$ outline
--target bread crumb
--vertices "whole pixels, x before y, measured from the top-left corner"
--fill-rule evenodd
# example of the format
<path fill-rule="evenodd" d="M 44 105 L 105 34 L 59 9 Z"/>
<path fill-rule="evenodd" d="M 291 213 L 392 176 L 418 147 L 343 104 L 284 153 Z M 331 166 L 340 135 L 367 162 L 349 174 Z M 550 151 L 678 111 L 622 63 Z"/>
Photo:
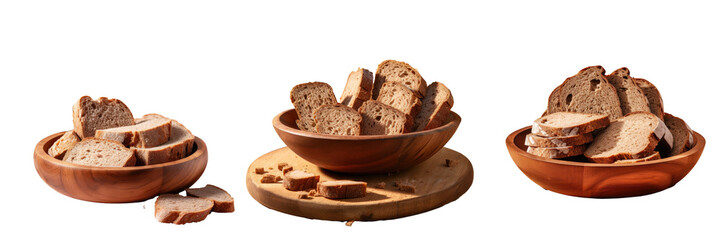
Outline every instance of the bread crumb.
<path fill-rule="evenodd" d="M 347 221 L 345 224 L 346 226 L 351 227 L 354 222 L 352 219 L 351 221 Z"/>
<path fill-rule="evenodd" d="M 416 191 L 416 187 L 410 183 L 398 183 L 397 181 L 399 191 L 411 193 L 415 193 Z"/>
<path fill-rule="evenodd" d="M 287 165 L 288 167 L 288 164 L 284 162 L 282 162 L 278 164 L 278 170 L 282 171 Z"/>
<path fill-rule="evenodd" d="M 272 167 L 267 168 L 270 170 L 271 170 L 275 169 Z"/>
<path fill-rule="evenodd" d="M 262 183 L 277 183 L 279 178 L 272 174 L 264 174 L 260 181 Z"/>
<path fill-rule="evenodd" d="M 291 166 L 288 167 L 283 169 L 282 168 L 283 174 L 287 174 L 286 173 L 293 170 L 293 167 Z"/>
<path fill-rule="evenodd" d="M 266 172 L 263 167 L 258 167 L 260 168 L 255 168 L 255 173 L 258 174 L 264 174 Z"/>
<path fill-rule="evenodd" d="M 302 193 L 298 195 L 298 198 L 301 199 L 312 199 L 312 197 L 310 197 L 309 193 Z"/>
<path fill-rule="evenodd" d="M 279 182 L 283 180 L 284 179 L 280 176 L 276 176 L 276 180 L 275 178 L 276 182 Z"/>
<path fill-rule="evenodd" d="M 452 167 L 458 164 L 458 161 L 457 160 L 449 159 L 445 159 L 445 166 L 448 167 Z"/>
<path fill-rule="evenodd" d="M 385 189 L 386 185 L 386 183 L 384 182 L 380 182 L 378 183 L 373 187 L 380 189 Z"/>
<path fill-rule="evenodd" d="M 317 194 L 316 190 L 310 190 L 308 194 L 310 197 L 311 195 L 311 197 L 316 195 Z"/>

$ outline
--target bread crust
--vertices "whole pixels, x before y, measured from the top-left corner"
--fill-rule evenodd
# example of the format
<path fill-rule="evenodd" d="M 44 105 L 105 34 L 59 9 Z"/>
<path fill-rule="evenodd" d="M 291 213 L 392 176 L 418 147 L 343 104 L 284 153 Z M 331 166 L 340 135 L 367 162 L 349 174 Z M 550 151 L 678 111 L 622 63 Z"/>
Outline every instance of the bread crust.
<path fill-rule="evenodd" d="M 640 87 L 648 101 L 649 105 L 650 112 L 656 115 L 661 119 L 664 119 L 664 109 L 663 100 L 659 91 L 651 82 L 645 79 L 639 78 L 633 78 L 634 83 L 635 83 Z"/>
<path fill-rule="evenodd" d="M 92 98 L 88 96 L 82 96 L 73 106 L 73 120 L 74 130 L 77 135 L 82 139 L 95 136 L 95 130 L 100 129 L 132 125 L 134 124 L 134 119 L 132 113 L 128 107 L 121 101 L 117 99 L 109 99 L 105 97 L 101 97 L 96 100 L 92 100 Z M 122 110 L 128 114 L 130 118 L 124 119 L 120 119 L 123 123 L 119 125 L 107 126 L 100 128 L 93 129 L 88 126 L 88 121 L 99 121 L 96 119 L 88 119 L 95 116 L 88 116 L 85 110 L 85 105 L 93 101 L 97 104 L 109 105 L 110 104 L 118 104 Z"/>
<path fill-rule="evenodd" d="M 48 150 L 48 154 L 53 157 L 57 159 L 63 159 L 65 153 L 74 147 L 74 145 L 78 143 L 80 139 L 74 132 L 74 130 L 70 130 L 65 133 L 57 140 L 53 144 Z"/>
<path fill-rule="evenodd" d="M 418 98 L 423 98 L 426 94 L 427 85 L 426 82 L 420 74 L 418 70 L 414 68 L 409 64 L 401 61 L 391 60 L 386 60 L 379 64 L 376 71 L 375 80 L 372 91 L 372 99 L 377 99 L 380 89 L 385 82 L 388 81 L 383 69 L 392 65 L 399 65 L 403 68 L 410 71 L 410 75 L 418 79 L 419 83 L 418 88 L 414 88 L 410 86 L 406 85 L 416 94 Z"/>
<path fill-rule="evenodd" d="M 186 192 L 188 196 L 203 198 L 213 201 L 213 205 L 212 210 L 214 212 L 220 212 L 225 213 L 230 212 L 234 212 L 235 208 L 234 207 L 234 200 L 230 194 L 226 191 L 216 186 L 208 184 L 204 188 L 198 189 L 187 189 Z M 215 191 L 219 191 L 228 196 L 231 200 L 223 200 L 206 197 L 200 192 L 197 190 L 203 191 L 203 189 L 212 189 Z"/>
<path fill-rule="evenodd" d="M 340 99 L 341 103 L 352 108 L 356 110 L 361 106 L 364 101 L 371 99 L 372 95 L 373 87 L 373 73 L 366 69 L 358 68 L 358 70 L 350 73 L 347 80 L 346 85 Z M 352 77 L 360 72 L 361 76 L 361 80 L 357 86 L 352 86 Z"/>
<path fill-rule="evenodd" d="M 428 117 L 424 125 L 424 120 L 420 119 L 424 116 L 418 116 L 414 118 L 414 131 L 420 131 L 433 129 L 441 126 L 445 124 L 447 119 L 450 114 L 452 106 L 454 105 L 454 101 L 452 93 L 443 83 L 439 82 L 434 82 L 427 88 L 432 89 L 443 89 L 440 91 L 447 91 L 448 97 L 444 102 L 436 105 L 436 107 Z M 421 106 L 424 108 L 432 105 L 429 103 L 423 103 L 427 106 Z"/>

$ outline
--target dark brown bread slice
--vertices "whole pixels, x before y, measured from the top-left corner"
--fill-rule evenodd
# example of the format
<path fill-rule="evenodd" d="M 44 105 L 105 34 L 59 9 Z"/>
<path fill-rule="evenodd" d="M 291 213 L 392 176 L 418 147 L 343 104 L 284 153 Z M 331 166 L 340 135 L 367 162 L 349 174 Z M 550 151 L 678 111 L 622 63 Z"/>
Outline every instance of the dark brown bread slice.
<path fill-rule="evenodd" d="M 337 103 L 336 98 L 330 85 L 322 82 L 311 82 L 294 86 L 291 91 L 290 98 L 298 115 L 298 119 L 296 122 L 299 129 L 314 132 L 315 130 L 315 123 L 313 119 L 313 112 L 319 107 L 323 105 L 333 105 Z"/>
<path fill-rule="evenodd" d="M 320 176 L 300 170 L 294 170 L 288 172 L 284 174 L 283 183 L 284 188 L 291 191 L 299 191 L 309 189 L 315 189 L 319 180 Z"/>
<path fill-rule="evenodd" d="M 126 105 L 121 101 L 117 99 L 109 99 L 104 97 L 94 100 L 88 96 L 83 96 L 73 105 L 73 121 L 75 133 L 81 138 L 94 137 L 96 130 L 126 126 L 135 124 L 132 113 Z"/>
<path fill-rule="evenodd" d="M 614 162 L 614 164 L 624 164 L 633 163 L 644 162 L 648 161 L 661 159 L 661 157 L 660 153 L 655 151 L 650 155 L 643 158 L 635 159 L 619 160 Z"/>
<path fill-rule="evenodd" d="M 640 78 L 633 78 L 633 80 L 642 90 L 649 103 L 649 107 L 651 112 L 659 117 L 659 118 L 664 119 L 664 110 L 663 101 L 659 91 L 654 85 L 647 80 Z"/>
<path fill-rule="evenodd" d="M 409 132 L 412 126 L 413 119 L 408 115 L 392 107 L 376 101 L 374 100 L 368 100 L 359 108 L 359 112 L 362 116 L 361 135 L 391 135 Z"/>
<path fill-rule="evenodd" d="M 414 131 L 419 131 L 432 129 L 443 125 L 450 114 L 450 111 L 454 103 L 453 97 L 450 90 L 443 84 L 439 82 L 434 82 L 428 87 L 426 96 L 422 100 L 422 105 L 420 113 L 414 118 Z"/>
<path fill-rule="evenodd" d="M 526 152 L 539 156 L 549 158 L 564 158 L 574 156 L 582 155 L 586 149 L 586 145 L 576 145 L 578 146 L 558 147 L 547 148 L 535 147 L 528 147 Z"/>
<path fill-rule="evenodd" d="M 592 114 L 573 112 L 555 112 L 535 120 L 532 126 L 531 133 L 539 136 L 550 137 L 561 137 L 578 135 L 590 133 L 598 129 L 608 126 L 610 122 L 607 115 Z"/>
<path fill-rule="evenodd" d="M 425 97 L 427 85 L 425 81 L 416 69 L 404 62 L 392 60 L 386 60 L 379 64 L 376 73 L 372 98 L 377 100 L 382 86 L 385 82 L 397 82 L 406 86 L 416 94 L 419 99 Z"/>
<path fill-rule="evenodd" d="M 610 124 L 607 128 L 600 132 L 586 150 L 584 154 L 589 160 L 598 163 L 612 163 L 618 160 L 633 159 L 643 158 L 651 154 L 659 143 L 660 140 L 665 138 L 669 130 L 659 118 L 652 114 L 647 112 L 638 112 L 630 114 L 618 119 Z"/>
<path fill-rule="evenodd" d="M 340 103 L 347 106 L 357 110 L 361 106 L 364 101 L 371 99 L 371 97 L 373 86 L 373 75 L 370 71 L 366 69 L 359 68 L 355 71 L 350 73 L 344 89 L 340 99 Z"/>
<path fill-rule="evenodd" d="M 136 152 L 136 156 L 138 160 L 138 166 L 158 164 L 173 161 L 181 159 L 191 154 L 192 155 L 195 137 L 186 127 L 175 120 L 171 120 L 170 139 L 165 143 L 159 146 L 148 148 L 133 148 Z M 148 114 L 137 120 L 140 123 L 154 119 L 169 119 L 165 117 L 157 114 Z"/>
<path fill-rule="evenodd" d="M 213 205 L 212 212 L 234 212 L 234 200 L 232 196 L 224 190 L 218 187 L 213 185 L 208 184 L 202 188 L 191 188 L 186 190 L 187 195 L 189 196 L 207 199 L 213 201 Z"/>
<path fill-rule="evenodd" d="M 80 141 L 80 138 L 75 134 L 73 130 L 65 132 L 58 140 L 56 140 L 53 144 L 48 150 L 48 154 L 53 157 L 57 159 L 62 159 L 67 151 L 73 148 L 74 145 Z"/>
<path fill-rule="evenodd" d="M 316 125 L 315 132 L 325 134 L 339 135 L 356 136 L 360 135 L 361 131 L 361 122 L 362 118 L 360 114 L 354 109 L 342 104 L 337 104 L 333 105 L 323 105 L 316 109 L 313 116 Z"/>
<path fill-rule="evenodd" d="M 213 201 L 207 199 L 192 197 L 186 197 L 176 194 L 162 194 L 156 199 L 155 206 L 155 218 L 162 223 L 172 223 L 180 225 L 193 222 L 198 222 L 203 220 L 206 218 L 213 208 Z"/>
<path fill-rule="evenodd" d="M 95 136 L 97 138 L 112 140 L 120 142 L 127 147 L 148 148 L 158 146 L 167 142 L 170 138 L 171 124 L 171 119 L 149 119 L 149 120 L 129 126 L 97 130 Z"/>
<path fill-rule="evenodd" d="M 333 199 L 340 199 L 355 198 L 364 197 L 366 194 L 367 183 L 366 182 L 346 180 L 338 180 L 336 181 L 326 181 L 320 182 L 317 186 L 317 190 L 318 194 L 326 198 Z"/>
<path fill-rule="evenodd" d="M 637 86 L 632 77 L 630 77 L 630 72 L 628 68 L 623 67 L 615 71 L 607 76 L 608 81 L 615 87 L 620 103 L 623 115 L 634 112 L 650 112 L 649 103 L 641 88 Z"/>
<path fill-rule="evenodd" d="M 571 146 L 582 145 L 593 141 L 593 136 L 591 133 L 575 135 L 570 136 L 554 137 L 545 137 L 530 133 L 526 135 L 525 145 L 531 147 L 551 148 L 554 147 L 566 147 Z"/>
<path fill-rule="evenodd" d="M 375 100 L 386 105 L 393 107 L 406 114 L 413 118 L 417 115 L 421 108 L 421 100 L 408 88 L 404 85 L 394 82 L 387 82 L 382 85 L 378 98 Z"/>
<path fill-rule="evenodd" d="M 693 136 L 691 128 L 687 125 L 685 121 L 680 118 L 674 116 L 670 114 L 666 113 L 665 116 L 665 123 L 668 128 L 672 134 L 673 138 L 673 144 L 672 149 L 670 152 L 670 156 L 677 155 L 688 150 L 692 148 L 694 143 L 693 140 Z"/>
<path fill-rule="evenodd" d="M 608 81 L 605 76 L 605 70 L 600 66 L 591 66 L 583 69 L 577 74 L 566 79 L 561 85 L 558 90 L 553 92 L 549 98 L 547 110 L 549 114 L 552 113 L 565 111 L 598 114 L 607 114 L 611 120 L 623 117 L 618 96 L 614 87 Z"/>
<path fill-rule="evenodd" d="M 117 167 L 134 166 L 136 161 L 134 150 L 124 147 L 121 143 L 114 141 L 89 137 L 88 137 L 77 143 L 70 151 L 68 151 L 64 156 L 63 161 L 81 165 L 100 167 Z"/>

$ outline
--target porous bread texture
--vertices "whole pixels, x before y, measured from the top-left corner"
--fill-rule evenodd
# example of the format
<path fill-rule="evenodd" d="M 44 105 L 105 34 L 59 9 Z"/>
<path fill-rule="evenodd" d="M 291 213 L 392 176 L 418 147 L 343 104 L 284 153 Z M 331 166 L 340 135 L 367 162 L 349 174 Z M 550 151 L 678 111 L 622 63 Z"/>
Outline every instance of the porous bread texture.
<path fill-rule="evenodd" d="M 315 132 L 325 134 L 337 135 L 358 136 L 361 132 L 361 122 L 362 118 L 360 113 L 353 109 L 343 104 L 336 104 L 334 105 L 323 105 L 316 109 L 314 113 L 315 128 Z"/>
<path fill-rule="evenodd" d="M 414 131 L 420 131 L 432 129 L 443 125 L 450 115 L 450 111 L 454 104 L 452 93 L 445 85 L 439 82 L 434 82 L 428 87 L 426 96 L 422 100 L 421 111 L 415 116 L 414 123 Z"/>
<path fill-rule="evenodd" d="M 118 142 L 109 140 L 88 137 L 77 143 L 70 151 L 68 151 L 62 160 L 74 164 L 97 167 L 117 167 L 134 166 L 136 161 L 134 150 L 126 148 Z"/>
<path fill-rule="evenodd" d="M 624 115 L 634 112 L 650 112 L 649 103 L 641 88 L 637 86 L 630 74 L 630 72 L 628 68 L 623 67 L 618 69 L 607 76 L 608 81 L 615 87 L 619 100 L 623 116 Z"/>
<path fill-rule="evenodd" d="M 685 121 L 680 118 L 674 116 L 670 114 L 666 113 L 665 116 L 665 123 L 668 128 L 672 134 L 673 138 L 673 144 L 672 148 L 670 152 L 670 156 L 674 156 L 684 152 L 692 148 L 694 144 L 692 131 Z"/>
<path fill-rule="evenodd" d="M 66 152 L 73 148 L 74 145 L 80 141 L 80 138 L 75 134 L 73 130 L 64 133 L 60 138 L 56 140 L 53 144 L 48 150 L 48 154 L 54 158 L 59 159 L 63 158 Z"/>
<path fill-rule="evenodd" d="M 357 198 L 366 196 L 367 183 L 362 181 L 342 180 L 335 180 L 333 181 L 326 181 L 320 182 L 317 186 L 317 193 L 322 196 L 326 198 L 333 199 L 338 199 Z"/>
<path fill-rule="evenodd" d="M 191 188 L 186 190 L 187 195 L 194 197 L 207 199 L 213 201 L 213 205 L 212 212 L 234 212 L 234 199 L 229 193 L 222 189 L 216 186 L 208 184 L 202 188 Z"/>
<path fill-rule="evenodd" d="M 610 122 L 608 115 L 580 113 L 576 112 L 555 112 L 537 119 L 533 123 L 531 133 L 539 136 L 552 137 L 559 137 L 579 135 L 590 133 L 598 129 L 608 126 Z"/>
<path fill-rule="evenodd" d="M 313 113 L 319 106 L 331 104 L 332 105 L 337 103 L 337 101 L 331 86 L 326 83 L 320 82 L 311 82 L 294 86 L 291 91 L 290 98 L 296 111 L 298 118 L 296 122 L 299 129 L 314 132 L 315 130 L 315 123 L 313 119 Z"/>
<path fill-rule="evenodd" d="M 156 199 L 155 206 L 155 217 L 159 222 L 166 223 L 171 223 L 180 225 L 193 222 L 198 222 L 204 220 L 212 210 L 214 205 L 213 201 L 207 199 L 192 197 L 186 197 L 176 194 L 162 194 Z"/>
<path fill-rule="evenodd" d="M 412 118 L 406 114 L 392 107 L 376 101 L 374 100 L 368 100 L 358 109 L 362 117 L 361 135 L 391 135 L 400 134 L 408 132 L 412 126 Z"/>
<path fill-rule="evenodd" d="M 539 156 L 549 158 L 564 158 L 574 156 L 582 155 L 586 149 L 586 145 L 576 145 L 578 146 L 556 147 L 547 148 L 539 147 L 528 147 L 526 152 Z"/>
<path fill-rule="evenodd" d="M 664 119 L 664 110 L 663 101 L 660 93 L 658 89 L 651 83 L 648 80 L 640 78 L 633 78 L 634 83 L 639 87 L 640 87 L 644 94 L 649 104 L 650 112 L 662 119 Z"/>
<path fill-rule="evenodd" d="M 133 125 L 134 123 L 133 115 L 127 106 L 121 101 L 117 99 L 109 99 L 105 97 L 100 97 L 99 99 L 95 100 L 88 96 L 83 96 L 73 105 L 73 121 L 75 133 L 82 139 L 88 137 L 95 137 L 95 130 Z"/>
<path fill-rule="evenodd" d="M 158 118 L 159 119 L 151 119 L 133 125 L 121 127 L 97 130 L 95 136 L 97 138 L 112 140 L 120 142 L 127 147 L 148 148 L 158 146 L 167 142 L 170 138 L 171 124 L 171 120 Z"/>
<path fill-rule="evenodd" d="M 340 99 L 340 103 L 344 105 L 348 106 L 356 110 L 361 106 L 364 101 L 371 99 L 372 92 L 373 86 L 373 75 L 370 71 L 366 69 L 358 68 L 358 70 L 350 73 L 347 80 L 346 84 Z"/>
<path fill-rule="evenodd" d="M 549 97 L 547 112 L 552 113 L 565 111 L 598 114 L 607 114 L 612 121 L 623 116 L 618 96 L 614 87 L 608 81 L 605 76 L 605 70 L 600 66 L 591 66 L 583 69 L 577 74 L 566 79 Z"/>
<path fill-rule="evenodd" d="M 427 84 L 417 70 L 410 65 L 404 62 L 393 60 L 386 60 L 381 63 L 377 67 L 373 89 L 372 99 L 377 99 L 379 95 L 382 85 L 386 82 L 397 82 L 406 86 L 416 94 L 418 98 L 423 98 L 426 94 Z"/>
<path fill-rule="evenodd" d="M 171 124 L 170 137 L 167 142 L 159 146 L 148 148 L 133 148 L 136 152 L 136 156 L 138 160 L 138 165 L 151 165 L 169 162 L 184 158 L 191 154 L 193 151 L 194 142 L 195 138 L 191 132 L 183 125 L 177 121 L 171 119 Z M 165 117 L 157 114 L 148 114 L 139 120 L 139 123 L 153 119 L 169 119 Z"/>
<path fill-rule="evenodd" d="M 596 136 L 594 140 L 583 154 L 594 163 L 612 163 L 619 160 L 643 158 L 653 152 L 661 139 L 668 135 L 669 130 L 657 116 L 647 112 L 638 112 L 627 115 L 613 122 Z"/>
<path fill-rule="evenodd" d="M 377 101 L 392 107 L 408 115 L 412 118 L 417 115 L 421 108 L 421 100 L 408 88 L 402 84 L 394 82 L 387 82 L 382 85 L 379 95 L 376 100 Z"/>
<path fill-rule="evenodd" d="M 316 189 L 318 183 L 321 176 L 314 174 L 310 173 L 300 170 L 294 170 L 288 172 L 284 174 L 283 181 L 283 187 L 291 191 L 299 191 L 309 189 Z"/>
<path fill-rule="evenodd" d="M 648 161 L 661 159 L 661 156 L 659 152 L 656 151 L 651 154 L 650 155 L 643 158 L 635 159 L 619 160 L 614 162 L 614 164 L 626 164 L 631 163 L 646 162 Z"/>
<path fill-rule="evenodd" d="M 591 133 L 575 135 L 570 136 L 552 137 L 545 137 L 530 133 L 526 135 L 525 144 L 526 146 L 533 147 L 551 148 L 554 147 L 566 147 L 571 146 L 582 145 L 593 141 L 593 136 Z"/>

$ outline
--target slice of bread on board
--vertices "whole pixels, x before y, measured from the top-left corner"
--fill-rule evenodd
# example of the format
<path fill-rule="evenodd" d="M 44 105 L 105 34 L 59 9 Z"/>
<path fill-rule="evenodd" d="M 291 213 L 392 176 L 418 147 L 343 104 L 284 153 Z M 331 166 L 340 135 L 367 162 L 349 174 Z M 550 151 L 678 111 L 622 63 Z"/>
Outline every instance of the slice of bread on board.
<path fill-rule="evenodd" d="M 339 102 L 342 104 L 350 107 L 357 110 L 361 106 L 364 101 L 371 99 L 372 92 L 373 86 L 373 75 L 370 71 L 366 69 L 358 68 L 358 70 L 350 73 L 348 77 L 347 81 Z"/>
<path fill-rule="evenodd" d="M 571 146 L 582 145 L 593 141 L 593 136 L 591 133 L 575 135 L 570 136 L 552 137 L 545 137 L 530 133 L 526 135 L 525 145 L 531 147 L 540 147 L 544 148 L 555 147 L 566 147 Z"/>
<path fill-rule="evenodd" d="M 213 201 L 213 205 L 212 212 L 234 212 L 234 200 L 232 196 L 224 190 L 218 187 L 213 185 L 208 184 L 202 188 L 191 188 L 186 190 L 186 194 L 189 196 L 207 199 Z"/>
<path fill-rule="evenodd" d="M 148 148 L 158 146 L 167 142 L 170 138 L 171 124 L 171 119 L 152 119 L 150 120 L 141 122 L 134 125 L 112 128 L 97 130 L 95 136 L 97 138 L 112 140 L 120 142 L 127 147 Z"/>
<path fill-rule="evenodd" d="M 420 131 L 432 129 L 444 125 L 454 104 L 453 97 L 450 90 L 443 84 L 439 82 L 434 82 L 428 87 L 426 96 L 422 100 L 422 104 L 420 112 L 415 116 L 414 123 L 414 131 Z"/>
<path fill-rule="evenodd" d="M 117 99 L 109 99 L 104 97 L 94 100 L 88 96 L 83 96 L 73 105 L 73 121 L 75 133 L 81 138 L 94 137 L 96 130 L 126 126 L 135 124 L 132 113 L 126 105 L 121 101 Z"/>
<path fill-rule="evenodd" d="M 331 86 L 326 83 L 320 82 L 311 82 L 297 85 L 292 88 L 290 95 L 291 102 L 292 102 L 297 113 L 298 119 L 296 122 L 299 129 L 302 130 L 314 132 L 315 130 L 315 123 L 313 119 L 313 112 L 320 106 L 329 104 L 333 105 L 337 103 L 337 101 Z"/>
<path fill-rule="evenodd" d="M 413 118 L 418 114 L 421 109 L 421 100 L 408 88 L 404 85 L 399 83 L 393 82 L 387 82 L 382 85 L 380 92 L 376 101 L 377 101 L 395 108 L 404 113 L 407 114 Z"/>
<path fill-rule="evenodd" d="M 127 148 L 120 143 L 115 141 L 95 138 L 91 137 L 87 137 L 78 143 L 69 151 L 64 156 L 63 161 L 81 165 L 97 167 L 117 167 L 134 166 L 136 161 L 134 150 Z"/>
<path fill-rule="evenodd" d="M 203 220 L 206 218 L 213 208 L 214 203 L 210 200 L 202 198 L 190 197 L 186 197 L 176 194 L 162 194 L 155 200 L 155 217 L 159 222 L 166 223 L 171 223 L 180 225 L 193 222 L 198 222 Z"/>
<path fill-rule="evenodd" d="M 173 161 L 184 158 L 193 153 L 194 140 L 195 138 L 191 132 L 186 127 L 175 120 L 171 120 L 170 139 L 165 143 L 159 146 L 148 148 L 133 148 L 136 152 L 136 156 L 138 160 L 137 165 L 142 166 L 147 165 L 158 164 Z M 154 119 L 169 119 L 165 117 L 157 114 L 148 114 L 137 121 L 142 122 Z"/>
<path fill-rule="evenodd" d="M 378 65 L 376 72 L 372 98 L 377 100 L 382 85 L 386 82 L 395 82 L 400 83 L 406 86 L 416 94 L 418 98 L 423 98 L 426 93 L 427 84 L 418 71 L 410 65 L 404 62 L 392 60 L 386 60 Z"/>
<path fill-rule="evenodd" d="M 664 119 L 664 110 L 663 101 L 661 95 L 659 91 L 652 83 L 645 79 L 639 78 L 633 78 L 634 83 L 635 83 L 640 87 L 643 92 L 649 103 L 649 107 L 651 112 L 659 117 L 659 118 Z"/>
<path fill-rule="evenodd" d="M 605 114 L 609 116 L 610 120 L 614 120 L 623 116 L 618 96 L 614 87 L 608 81 L 605 76 L 605 70 L 600 66 L 591 66 L 583 69 L 577 74 L 566 79 L 549 97 L 547 112 L 552 113 L 565 111 L 598 114 Z"/>
<path fill-rule="evenodd" d="M 623 67 L 614 71 L 610 75 L 606 76 L 609 82 L 615 87 L 620 103 L 623 115 L 625 115 L 634 112 L 650 112 L 649 103 L 641 88 L 637 86 L 630 74 L 630 72 L 628 68 Z"/>
<path fill-rule="evenodd" d="M 367 183 L 362 181 L 342 180 L 336 180 L 332 181 L 323 181 L 317 184 L 317 191 L 318 195 L 331 199 L 340 199 L 357 198 L 364 197 L 366 194 Z"/>
<path fill-rule="evenodd" d="M 587 158 L 593 162 L 600 163 L 612 163 L 618 160 L 633 159 L 643 158 L 650 155 L 654 151 L 661 140 L 668 142 L 670 134 L 668 129 L 664 123 L 652 113 L 644 112 L 637 112 L 625 116 L 614 121 L 606 128 L 597 135 L 584 154 Z M 672 145 L 673 140 L 670 139 Z"/>
<path fill-rule="evenodd" d="M 555 112 L 539 118 L 533 122 L 531 133 L 539 136 L 550 137 L 561 137 L 587 134 L 604 127 L 608 126 L 610 122 L 608 115 L 580 113 L 576 112 Z"/>
<path fill-rule="evenodd" d="M 405 133 L 410 131 L 410 130 L 413 125 L 413 119 L 408 115 L 392 107 L 374 100 L 368 100 L 358 109 L 362 117 L 361 135 L 392 135 Z"/>
<path fill-rule="evenodd" d="M 80 138 L 75 134 L 73 130 L 64 133 L 60 138 L 56 140 L 53 144 L 48 150 L 48 154 L 53 157 L 57 159 L 62 159 L 67 151 L 68 151 L 74 147 L 74 145 L 80 141 Z"/>
<path fill-rule="evenodd" d="M 338 135 L 357 136 L 361 134 L 361 121 L 362 119 L 361 114 L 352 108 L 342 104 L 337 104 L 333 105 L 323 105 L 316 109 L 313 115 L 313 118 L 315 122 L 315 132 L 325 134 Z"/>

